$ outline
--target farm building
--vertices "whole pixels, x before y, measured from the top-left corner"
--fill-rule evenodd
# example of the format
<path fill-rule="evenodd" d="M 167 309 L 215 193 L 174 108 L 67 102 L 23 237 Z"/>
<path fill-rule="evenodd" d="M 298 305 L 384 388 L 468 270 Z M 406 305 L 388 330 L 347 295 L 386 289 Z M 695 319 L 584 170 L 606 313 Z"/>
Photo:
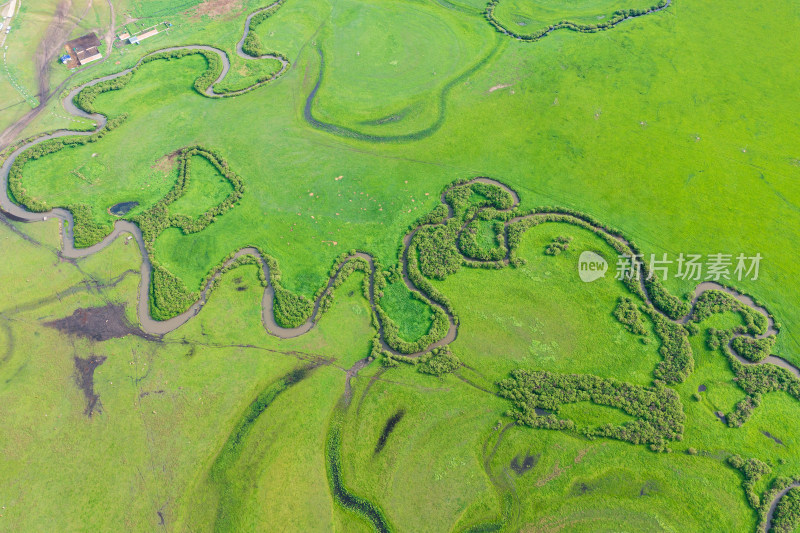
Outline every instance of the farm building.
<path fill-rule="evenodd" d="M 141 34 L 134 36 L 130 36 L 129 41 L 130 44 L 139 44 L 141 41 L 158 34 L 159 33 L 157 29 L 152 29 Z"/>
<path fill-rule="evenodd" d="M 67 42 L 65 46 L 68 55 L 75 59 L 75 64 L 70 66 L 84 65 L 102 58 L 98 48 L 102 44 L 96 34 L 92 32 L 76 39 Z"/>

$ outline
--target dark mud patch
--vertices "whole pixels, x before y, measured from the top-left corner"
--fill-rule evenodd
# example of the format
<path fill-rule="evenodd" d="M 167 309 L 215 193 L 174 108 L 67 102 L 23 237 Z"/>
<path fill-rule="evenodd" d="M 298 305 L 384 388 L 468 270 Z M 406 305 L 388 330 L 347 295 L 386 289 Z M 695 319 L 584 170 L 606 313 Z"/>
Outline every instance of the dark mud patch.
<path fill-rule="evenodd" d="M 648 496 L 658 492 L 658 488 L 657 484 L 653 481 L 649 480 L 642 486 L 639 492 L 639 497 Z"/>
<path fill-rule="evenodd" d="M 155 391 L 144 391 L 139 394 L 140 399 L 148 396 L 152 394 L 163 394 L 166 392 L 163 390 L 157 390 Z"/>
<path fill-rule="evenodd" d="M 727 425 L 727 418 L 722 412 L 718 411 L 717 411 L 714 413 L 717 418 L 725 424 Z"/>
<path fill-rule="evenodd" d="M 405 414 L 405 409 L 400 409 L 388 419 L 379 438 L 375 448 L 374 455 L 380 453 L 384 447 L 388 438 L 395 428 L 397 424 L 401 421 Z"/>
<path fill-rule="evenodd" d="M 87 404 L 83 414 L 91 418 L 93 414 L 102 412 L 99 396 L 95 393 L 93 385 L 94 373 L 96 368 L 105 362 L 106 356 L 95 356 L 93 355 L 85 359 L 75 356 L 74 361 L 76 373 L 75 377 L 78 387 L 83 391 Z"/>
<path fill-rule="evenodd" d="M 14 352 L 14 341 L 13 332 L 11 328 L 4 317 L 0 314 L 0 327 L 3 331 L 5 335 L 6 339 L 6 346 L 3 357 L 0 360 L 1 363 L 4 363 L 11 359 Z"/>
<path fill-rule="evenodd" d="M 522 455 L 518 455 L 513 458 L 510 463 L 510 468 L 519 476 L 524 474 L 536 466 L 540 458 L 541 454 L 532 455 L 527 452 L 524 457 Z"/>
<path fill-rule="evenodd" d="M 554 414 L 553 412 L 537 407 L 535 407 L 534 410 L 537 416 L 545 417 Z"/>
<path fill-rule="evenodd" d="M 115 216 L 121 217 L 127 214 L 133 209 L 139 205 L 139 203 L 135 201 L 129 201 L 116 204 L 108 209 L 109 213 Z"/>
<path fill-rule="evenodd" d="M 97 341 L 103 341 L 114 338 L 120 338 L 129 335 L 134 335 L 149 340 L 157 340 L 156 337 L 146 334 L 138 328 L 129 323 L 125 315 L 124 306 L 120 305 L 110 304 L 102 307 L 77 309 L 72 315 L 61 319 L 45 323 L 46 326 L 56 329 L 63 333 Z"/>
<path fill-rule="evenodd" d="M 165 520 L 162 511 L 158 510 L 160 511 L 157 511 L 157 514 L 159 518 L 159 525 L 164 526 L 165 524 Z"/>
<path fill-rule="evenodd" d="M 592 492 L 595 488 L 583 482 L 573 485 L 572 491 L 571 492 L 575 495 L 585 495 Z"/>
<path fill-rule="evenodd" d="M 705 392 L 707 389 L 707 387 L 703 384 L 701 384 L 698 388 L 698 392 Z"/>
<path fill-rule="evenodd" d="M 776 443 L 782 446 L 785 446 L 784 442 L 780 439 L 772 435 L 770 432 L 766 431 L 762 431 L 762 434 Z"/>

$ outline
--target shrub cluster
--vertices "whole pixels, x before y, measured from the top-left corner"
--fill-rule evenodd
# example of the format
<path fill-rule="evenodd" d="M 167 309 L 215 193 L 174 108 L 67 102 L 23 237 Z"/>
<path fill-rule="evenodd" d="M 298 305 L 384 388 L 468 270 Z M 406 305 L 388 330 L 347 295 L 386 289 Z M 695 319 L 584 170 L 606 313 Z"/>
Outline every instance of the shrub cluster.
<path fill-rule="evenodd" d="M 382 331 L 385 342 L 394 350 L 402 354 L 412 354 L 422 351 L 433 343 L 443 338 L 449 330 L 450 324 L 447 313 L 437 306 L 431 304 L 431 308 L 433 312 L 432 323 L 428 332 L 415 341 L 411 342 L 402 339 L 399 334 L 399 327 L 380 305 L 376 304 L 375 307 L 381 326 Z"/>
<path fill-rule="evenodd" d="M 787 492 L 781 499 L 778 504 L 774 513 L 771 525 L 770 533 L 791 533 L 800 527 L 800 487 L 794 487 Z"/>
<path fill-rule="evenodd" d="M 291 328 L 298 327 L 306 321 L 313 311 L 313 303 L 302 295 L 298 295 L 279 286 L 274 287 L 274 299 L 273 310 L 276 322 L 283 328 Z"/>
<path fill-rule="evenodd" d="M 201 55 L 206 59 L 207 65 L 206 71 L 196 79 L 193 85 L 194 89 L 203 96 L 212 97 L 217 96 L 207 92 L 213 83 L 218 79 L 222 72 L 223 68 L 223 62 L 217 52 L 203 49 L 188 49 L 184 48 L 180 49 L 154 53 L 144 57 L 140 61 L 132 70 L 132 72 L 136 71 L 142 64 L 161 59 L 166 60 L 179 59 L 191 55 Z"/>
<path fill-rule="evenodd" d="M 427 226 L 420 229 L 414 237 L 413 249 L 418 253 L 420 270 L 425 277 L 441 280 L 458 271 L 462 264 L 462 257 L 456 245 L 456 234 L 459 227 L 459 221 L 455 218 L 448 221 L 446 225 Z"/>
<path fill-rule="evenodd" d="M 279 0 L 266 8 L 261 10 L 253 15 L 250 20 L 249 30 L 242 44 L 242 51 L 252 57 L 259 57 L 271 53 L 264 49 L 263 45 L 254 30 L 261 24 L 274 14 L 286 0 Z"/>
<path fill-rule="evenodd" d="M 334 299 L 334 290 L 342 285 L 350 276 L 354 272 L 359 271 L 367 274 L 362 285 L 363 297 L 370 301 L 370 281 L 369 274 L 371 273 L 369 264 L 364 258 L 348 256 L 337 262 L 331 270 L 330 282 L 323 292 L 320 301 L 319 312 L 315 319 L 317 319 L 330 308 Z"/>
<path fill-rule="evenodd" d="M 73 219 L 73 232 L 74 246 L 77 248 L 83 248 L 91 246 L 100 241 L 112 231 L 113 226 L 110 224 L 104 224 L 96 222 L 92 214 L 92 207 L 86 204 L 73 204 L 65 207 L 65 208 L 71 212 Z"/>
<path fill-rule="evenodd" d="M 9 191 L 11 199 L 33 212 L 45 212 L 52 208 L 44 201 L 31 197 L 23 184 L 23 167 L 29 161 L 38 159 L 46 155 L 57 152 L 66 147 L 76 147 L 99 141 L 109 132 L 120 126 L 127 118 L 127 114 L 123 114 L 108 121 L 105 126 L 91 135 L 80 135 L 61 137 L 44 141 L 31 147 L 17 156 L 9 170 L 8 181 Z M 75 227 L 75 233 L 81 233 L 81 229 Z"/>
<path fill-rule="evenodd" d="M 616 308 L 613 313 L 616 319 L 624 325 L 632 334 L 647 336 L 648 332 L 646 326 L 646 322 L 638 306 L 631 297 L 620 297 Z"/>
<path fill-rule="evenodd" d="M 184 283 L 161 265 L 152 261 L 152 276 L 150 288 L 150 314 L 156 320 L 167 320 L 187 310 L 199 298 L 199 293 L 189 291 Z"/>
<path fill-rule="evenodd" d="M 725 416 L 725 419 L 729 427 L 736 428 L 740 427 L 748 420 L 752 413 L 761 403 L 761 394 L 756 393 L 751 396 L 747 396 L 736 404 L 733 411 Z"/>
<path fill-rule="evenodd" d="M 575 429 L 574 421 L 556 418 L 561 404 L 587 401 L 616 408 L 636 418 L 636 420 L 619 426 L 607 424 L 594 428 L 585 428 L 582 433 L 590 437 L 605 437 L 640 444 L 649 444 L 654 451 L 667 451 L 667 441 L 682 439 L 685 417 L 679 395 L 673 390 L 658 384 L 651 389 L 611 379 L 604 379 L 596 376 L 572 374 L 566 375 L 520 369 L 513 371 L 511 377 L 499 382 L 500 395 L 512 401 L 517 409 L 508 413 L 520 423 L 536 428 L 555 429 Z M 537 411 L 546 410 L 555 414 L 539 415 Z"/>
<path fill-rule="evenodd" d="M 514 205 L 514 199 L 510 193 L 502 188 L 495 185 L 481 182 L 473 182 L 471 185 L 471 190 L 487 199 L 488 204 L 482 202 L 482 205 L 488 205 L 499 210 L 504 210 L 512 208 Z"/>
<path fill-rule="evenodd" d="M 192 146 L 180 150 L 178 154 L 178 178 L 174 187 L 151 208 L 132 219 L 142 230 L 145 245 L 152 256 L 152 245 L 159 234 L 167 228 L 172 227 L 180 228 L 185 234 L 196 233 L 204 229 L 240 201 L 244 194 L 244 186 L 242 178 L 229 169 L 227 162 L 215 151 L 198 146 Z M 194 156 L 203 157 L 213 165 L 219 173 L 231 183 L 233 190 L 222 202 L 195 218 L 188 217 L 184 215 L 169 215 L 168 206 L 176 201 L 184 195 L 190 183 L 190 159 Z"/>
<path fill-rule="evenodd" d="M 197 146 L 180 149 L 178 156 L 178 178 L 174 187 L 161 199 L 149 209 L 131 219 L 141 230 L 145 247 L 151 258 L 155 255 L 153 249 L 156 238 L 168 227 L 179 227 L 185 234 L 195 233 L 204 229 L 240 201 L 244 193 L 244 187 L 242 179 L 229 169 L 227 162 L 215 151 Z M 194 156 L 205 157 L 231 184 L 234 190 L 220 203 L 194 219 L 183 215 L 170 215 L 168 206 L 184 195 L 190 182 L 190 159 Z M 155 275 L 155 266 L 167 273 L 164 267 L 158 265 L 153 261 L 154 274 L 151 286 L 152 299 L 151 308 L 159 309 L 152 317 L 162 320 L 170 318 L 184 311 L 196 297 L 196 293 L 189 292 L 182 282 L 176 283 L 173 276 Z M 207 276 L 205 283 L 210 282 L 219 269 L 215 269 Z M 276 302 L 279 300 L 276 289 Z M 286 304 L 287 310 L 292 304 Z M 163 302 L 167 307 L 161 308 Z"/>
<path fill-rule="evenodd" d="M 483 248 L 478 242 L 477 236 L 480 229 L 480 220 L 474 219 L 468 223 L 458 237 L 458 247 L 460 251 L 464 256 L 481 261 L 499 261 L 505 258 L 507 253 L 507 249 L 505 245 L 505 237 L 504 233 L 505 225 L 503 221 L 495 221 L 493 224 L 496 246 L 490 249 Z"/>
<path fill-rule="evenodd" d="M 574 239 L 570 236 L 556 236 L 551 243 L 546 246 L 544 254 L 551 255 L 555 256 L 560 254 L 568 249 L 569 243 Z"/>
<path fill-rule="evenodd" d="M 664 359 L 657 367 L 654 373 L 657 378 L 671 384 L 684 382 L 694 369 L 694 362 L 693 353 L 688 338 L 688 332 L 682 324 L 672 322 L 659 313 L 651 306 L 645 306 L 644 310 L 652 319 L 654 326 L 654 330 L 661 342 L 660 353 Z"/>
<path fill-rule="evenodd" d="M 767 464 L 756 458 L 744 459 L 738 455 L 732 455 L 727 459 L 728 464 L 742 473 L 744 477 L 742 485 L 749 503 L 755 509 L 761 508 L 761 499 L 754 489 L 755 485 L 762 477 L 771 473 L 771 468 Z"/>
<path fill-rule="evenodd" d="M 440 376 L 452 372 L 461 366 L 461 360 L 450 351 L 449 347 L 444 347 L 435 349 L 428 353 L 420 357 L 417 368 L 418 372 Z"/>
<path fill-rule="evenodd" d="M 720 290 L 708 290 L 701 294 L 696 303 L 692 314 L 691 321 L 699 323 L 713 315 L 730 311 L 740 313 L 744 321 L 747 332 L 753 335 L 758 335 L 766 333 L 768 326 L 768 318 L 758 311 L 742 303 L 732 295 Z"/>
<path fill-rule="evenodd" d="M 663 285 L 660 279 L 656 276 L 650 276 L 645 272 L 645 279 L 644 283 L 649 297 L 654 307 L 673 320 L 677 320 L 687 315 L 691 310 L 690 304 L 671 294 Z"/>
<path fill-rule="evenodd" d="M 742 357 L 750 361 L 755 362 L 761 361 L 770 355 L 776 341 L 776 335 L 771 335 L 763 338 L 755 338 L 744 336 L 738 336 L 734 337 L 731 344 L 731 348 Z"/>
<path fill-rule="evenodd" d="M 80 109 L 88 113 L 100 113 L 94 106 L 94 101 L 97 96 L 102 93 L 114 90 L 118 90 L 124 87 L 129 83 L 133 76 L 133 71 L 121 76 L 108 80 L 100 82 L 87 86 L 78 93 L 73 99 L 73 103 Z"/>
<path fill-rule="evenodd" d="M 409 228 L 410 231 L 420 226 L 427 225 L 441 224 L 446 220 L 449 213 L 447 206 L 439 203 L 432 211 L 416 220 Z"/>
<path fill-rule="evenodd" d="M 800 380 L 785 369 L 772 364 L 742 364 L 734 356 L 729 347 L 734 336 L 734 332 L 730 330 L 717 330 L 711 327 L 708 331 L 708 345 L 710 349 L 719 349 L 727 358 L 735 375 L 735 381 L 749 396 L 738 403 L 733 413 L 727 416 L 729 427 L 739 427 L 746 422 L 753 410 L 760 405 L 762 395 L 770 392 L 783 391 L 800 401 Z"/>

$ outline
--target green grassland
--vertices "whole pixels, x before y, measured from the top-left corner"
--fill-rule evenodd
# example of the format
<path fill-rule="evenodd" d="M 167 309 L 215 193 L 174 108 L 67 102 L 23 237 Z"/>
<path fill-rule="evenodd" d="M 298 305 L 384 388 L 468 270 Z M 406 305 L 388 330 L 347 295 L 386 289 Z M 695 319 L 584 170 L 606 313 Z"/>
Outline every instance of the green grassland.
<path fill-rule="evenodd" d="M 674 8 L 687 21 L 677 25 L 672 14 L 661 13 L 639 19 L 600 35 L 578 35 L 564 30 L 534 44 L 505 41 L 504 51 L 447 94 L 448 113 L 441 130 L 414 145 L 368 144 L 308 132 L 299 110 L 319 68 L 317 53 L 307 47 L 291 71 L 268 88 L 224 101 L 208 100 L 187 89 L 202 69 L 202 60 L 192 56 L 174 63 L 156 62 L 144 66 L 124 90 L 99 95 L 96 106 L 110 113 L 129 112 L 129 120 L 101 143 L 55 154 L 26 174 L 26 184 L 55 203 L 69 203 L 78 195 L 67 190 L 55 195 L 64 174 L 96 152 L 116 161 L 118 177 L 94 193 L 123 201 L 122 191 L 146 191 L 152 204 L 159 194 L 148 193 L 144 180 L 152 163 L 179 147 L 196 142 L 220 149 L 250 188 L 241 205 L 204 232 L 181 238 L 181 246 L 162 247 L 161 263 L 174 270 L 180 264 L 181 276 L 191 288 L 230 250 L 247 243 L 261 243 L 280 261 L 288 288 L 310 295 L 320 284 L 337 250 L 362 247 L 391 262 L 402 229 L 433 204 L 440 188 L 454 178 L 479 174 L 499 176 L 523 194 L 523 206 L 559 204 L 582 209 L 624 230 L 653 253 L 716 250 L 763 254 L 764 268 L 758 284 L 742 283 L 742 287 L 767 302 L 790 330 L 794 311 L 778 280 L 787 279 L 794 265 L 782 260 L 780 251 L 790 244 L 794 199 L 787 184 L 799 167 L 792 164 L 797 146 L 781 131 L 790 131 L 793 101 L 782 98 L 790 77 L 762 73 L 770 62 L 746 56 L 725 62 L 727 43 L 737 35 L 739 19 L 720 28 L 706 48 L 719 46 L 719 53 L 668 54 L 696 42 L 703 27 L 692 14 L 700 5 Z M 763 240 L 761 231 L 723 231 L 732 223 L 745 227 L 750 222 L 747 205 L 768 205 L 764 227 L 779 223 L 787 229 Z M 738 127 L 743 120 L 735 102 L 756 99 L 754 87 L 763 82 L 768 98 L 761 98 L 758 126 Z M 729 83 L 705 84 L 709 76 L 745 76 L 749 85 L 733 92 Z M 489 125 L 502 120 L 502 131 L 531 132 L 508 139 L 493 127 L 466 128 L 467 124 Z M 779 350 L 791 358 L 797 344 L 790 334 L 781 336 Z M 324 80 L 314 108 L 325 109 L 326 85 Z M 675 208 L 682 214 L 662 220 L 652 214 Z M 255 114 L 259 119 L 242 124 L 226 117 Z M 325 72 L 337 70 L 338 55 L 329 54 Z M 512 81 L 514 90 L 486 91 L 494 85 Z M 703 120 L 704 101 L 714 105 L 714 115 Z M 767 17 L 777 33 L 785 17 Z M 494 39 L 490 30 L 477 28 L 483 42 Z M 725 194 L 727 208 L 709 200 Z M 662 194 L 645 194 L 656 182 Z M 183 254 L 186 249 L 206 251 L 200 256 Z M 240 29 L 232 28 L 228 42 L 235 41 Z M 674 68 L 681 72 L 704 73 L 674 77 Z M 462 145 L 484 147 L 463 153 Z M 768 53 L 781 54 L 781 41 Z M 624 215 L 612 206 L 627 205 Z M 524 169 L 515 168 L 519 160 L 527 161 Z M 100 219 L 108 215 L 98 209 L 94 215 Z M 284 100 L 297 106 L 275 105 Z M 702 59 L 715 54 L 714 63 Z M 247 235 L 233 229 L 247 227 Z M 209 131 L 206 121 L 218 125 Z"/>
<path fill-rule="evenodd" d="M 522 264 L 500 269 L 466 268 L 430 284 L 447 297 L 458 317 L 458 337 L 448 346 L 461 365 L 439 376 L 422 373 L 423 366 L 377 358 L 353 375 L 347 371 L 372 354 L 376 324 L 358 272 L 335 290 L 333 304 L 309 333 L 284 341 L 263 331 L 261 302 L 264 289 L 253 264 L 225 273 L 198 315 L 162 338 L 132 334 L 102 341 L 63 332 L 46 325 L 77 310 L 119 304 L 135 326 L 141 256 L 124 236 L 99 253 L 75 261 L 61 258 L 58 221 L 22 224 L 0 218 L 0 281 L 12 289 L 0 301 L 0 455 L 1 530 L 92 530 L 259 531 L 369 531 L 382 520 L 392 531 L 754 531 L 760 519 L 743 490 L 744 475 L 727 462 L 733 454 L 766 462 L 770 471 L 753 485 L 763 495 L 777 478 L 800 476 L 800 401 L 785 392 L 770 392 L 740 428 L 717 419 L 747 397 L 723 351 L 709 347 L 707 329 L 734 329 L 743 319 L 731 312 L 708 317 L 689 338 L 695 366 L 682 383 L 671 383 L 686 419 L 680 437 L 659 454 L 640 444 L 587 436 L 581 431 L 634 419 L 620 409 L 582 401 L 560 405 L 558 416 L 575 422 L 575 429 L 559 431 L 514 424 L 511 401 L 498 395 L 498 382 L 517 370 L 586 374 L 651 388 L 663 356 L 652 320 L 645 319 L 646 335 L 633 335 L 613 315 L 620 298 L 632 295 L 614 276 L 615 251 L 596 234 L 560 221 L 528 229 L 515 252 Z M 208 64 L 200 54 L 143 64 L 124 88 L 98 95 L 93 106 L 110 118 L 128 114 L 128 119 L 96 143 L 66 148 L 25 164 L 22 180 L 30 196 L 54 206 L 89 204 L 93 222 L 110 227 L 116 202 L 140 202 L 125 219 L 144 213 L 168 193 L 179 175 L 173 154 L 188 145 L 212 148 L 245 183 L 243 199 L 199 233 L 167 228 L 154 240 L 152 257 L 193 291 L 231 251 L 256 245 L 278 261 L 284 287 L 309 298 L 327 282 L 334 259 L 349 249 L 365 250 L 387 267 L 397 267 L 401 240 L 415 221 L 439 205 L 441 190 L 455 180 L 489 175 L 519 192 L 521 209 L 555 205 L 584 212 L 623 232 L 647 253 L 762 254 L 760 279 L 729 282 L 766 305 L 781 326 L 774 354 L 800 365 L 797 244 L 800 240 L 800 155 L 798 85 L 793 69 L 800 13 L 789 0 L 756 6 L 746 2 L 674 1 L 669 8 L 591 35 L 561 29 L 531 44 L 494 31 L 478 1 L 290 0 L 253 30 L 266 49 L 289 58 L 288 72 L 265 86 L 233 98 L 207 98 L 192 88 Z M 235 53 L 246 15 L 264 3 L 241 2 L 222 15 L 201 15 L 203 5 L 131 1 L 117 5 L 118 26 L 127 12 L 143 26 L 169 17 L 174 29 L 137 46 L 115 49 L 112 59 L 74 78 L 74 84 L 131 66 L 145 53 L 170 45 L 207 44 L 228 52 L 232 71 L 220 87 L 241 88 L 277 69 L 277 61 L 239 58 Z M 520 34 L 564 19 L 591 24 L 621 8 L 649 7 L 596 0 L 570 3 L 499 1 L 494 16 Z M 185 194 L 169 206 L 169 213 L 195 217 L 224 200 L 234 189 L 206 158 L 194 156 Z M 414 341 L 429 332 L 433 310 L 394 278 L 378 298 L 403 340 Z M 89 413 L 75 358 L 108 357 L 93 373 L 100 409 Z M 595 250 L 612 265 L 604 278 L 584 284 L 577 275 L 578 255 Z M 664 284 L 678 297 L 693 290 L 696 282 L 669 278 Z M 475 238 L 486 249 L 497 244 L 491 224 L 483 222 Z M 544 252 L 561 235 L 573 239 L 559 255 Z M 336 489 L 331 472 L 336 457 L 344 492 Z M 345 506 L 345 492 L 368 506 Z M 54 125 L 41 119 L 29 133 Z"/>

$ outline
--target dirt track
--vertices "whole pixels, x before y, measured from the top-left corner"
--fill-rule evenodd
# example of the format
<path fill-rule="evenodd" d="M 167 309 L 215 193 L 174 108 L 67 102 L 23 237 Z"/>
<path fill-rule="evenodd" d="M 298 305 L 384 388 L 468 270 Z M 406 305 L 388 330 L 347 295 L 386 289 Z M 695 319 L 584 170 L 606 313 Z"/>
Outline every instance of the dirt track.
<path fill-rule="evenodd" d="M 62 46 L 72 31 L 88 14 L 92 5 L 92 0 L 88 2 L 83 12 L 78 18 L 70 19 L 69 14 L 71 6 L 71 0 L 62 0 L 59 4 L 53 18 L 37 48 L 34 58 L 37 76 L 37 94 L 40 105 L 31 110 L 0 134 L 0 150 L 13 143 L 22 132 L 44 109 L 53 96 L 59 93 L 74 76 L 85 69 L 106 61 L 108 54 L 101 60 L 74 72 L 57 87 L 50 91 L 50 67 L 55 58 L 60 54 Z M 115 32 L 115 11 L 111 0 L 107 0 L 111 14 L 110 27 L 105 37 L 106 49 L 111 51 Z"/>

